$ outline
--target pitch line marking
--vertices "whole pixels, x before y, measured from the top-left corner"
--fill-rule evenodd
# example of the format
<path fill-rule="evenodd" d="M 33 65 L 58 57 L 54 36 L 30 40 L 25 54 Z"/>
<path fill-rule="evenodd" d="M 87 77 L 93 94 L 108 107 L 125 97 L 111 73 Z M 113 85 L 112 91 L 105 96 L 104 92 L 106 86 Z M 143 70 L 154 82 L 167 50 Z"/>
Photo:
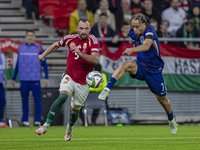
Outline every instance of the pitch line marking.
<path fill-rule="evenodd" d="M 83 138 L 77 139 L 73 139 L 73 141 L 81 141 L 88 140 L 92 141 L 91 140 L 95 141 L 100 140 L 132 140 L 130 139 L 135 140 L 153 140 L 158 139 L 156 140 L 160 140 L 164 139 L 162 140 L 168 139 L 166 140 L 179 139 L 199 139 L 200 137 L 177 137 L 175 138 L 90 138 L 92 139 L 88 138 L 82 139 Z M 36 140 L 41 141 L 45 140 L 48 141 L 63 140 L 65 139 L 0 139 L 1 143 L 3 141 L 38 141 Z"/>

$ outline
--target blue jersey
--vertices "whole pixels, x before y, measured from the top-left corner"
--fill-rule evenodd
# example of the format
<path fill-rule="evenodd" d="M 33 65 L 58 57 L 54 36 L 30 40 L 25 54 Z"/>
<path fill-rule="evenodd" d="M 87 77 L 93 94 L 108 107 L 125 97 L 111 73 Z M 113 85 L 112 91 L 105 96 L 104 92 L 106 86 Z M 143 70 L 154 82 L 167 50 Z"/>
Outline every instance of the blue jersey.
<path fill-rule="evenodd" d="M 161 73 L 163 68 L 164 68 L 164 63 L 162 59 L 161 60 L 160 48 L 158 38 L 153 26 L 148 26 L 145 30 L 143 34 L 139 36 L 135 35 L 134 30 L 132 29 L 130 30 L 129 35 L 133 40 L 133 43 L 135 47 L 142 45 L 145 39 L 148 38 L 152 39 L 153 40 L 153 44 L 150 47 L 148 51 L 142 52 L 138 52 L 137 55 L 137 61 L 138 61 L 142 64 L 144 68 L 148 73 L 153 74 Z"/>

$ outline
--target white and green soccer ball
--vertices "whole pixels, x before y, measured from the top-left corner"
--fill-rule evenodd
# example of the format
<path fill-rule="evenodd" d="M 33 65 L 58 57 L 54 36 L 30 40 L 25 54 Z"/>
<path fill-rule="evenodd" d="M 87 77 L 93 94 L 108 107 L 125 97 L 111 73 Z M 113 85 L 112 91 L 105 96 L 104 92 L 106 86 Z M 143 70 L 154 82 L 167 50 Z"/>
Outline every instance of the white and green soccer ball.
<path fill-rule="evenodd" d="M 86 83 L 91 87 L 96 88 L 100 87 L 103 83 L 104 80 L 103 77 L 100 72 L 96 71 L 91 71 L 91 73 L 90 71 L 86 77 Z"/>

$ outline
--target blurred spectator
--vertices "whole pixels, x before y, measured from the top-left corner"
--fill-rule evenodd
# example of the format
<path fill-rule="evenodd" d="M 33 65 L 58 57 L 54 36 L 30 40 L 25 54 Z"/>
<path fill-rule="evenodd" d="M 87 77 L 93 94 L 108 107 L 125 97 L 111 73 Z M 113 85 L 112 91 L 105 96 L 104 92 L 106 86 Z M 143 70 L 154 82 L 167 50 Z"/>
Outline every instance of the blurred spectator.
<path fill-rule="evenodd" d="M 197 38 L 199 37 L 199 33 L 198 30 L 195 29 L 195 24 L 193 20 L 191 19 L 190 19 L 185 23 L 184 23 L 182 27 L 178 30 L 176 35 L 177 37 L 190 38 Z M 197 42 L 186 41 L 184 42 L 177 42 L 177 46 L 184 47 L 191 49 L 195 49 L 199 48 L 199 43 Z"/>
<path fill-rule="evenodd" d="M 109 9 L 107 8 L 109 8 L 109 4 L 107 0 L 101 0 L 100 2 L 99 9 L 97 9 L 94 15 L 94 20 L 95 24 L 97 22 L 99 22 L 99 15 L 102 13 L 106 13 L 108 18 L 107 21 L 107 23 L 111 26 L 113 30 L 116 30 L 115 19 L 115 17 L 113 13 L 111 13 Z"/>
<path fill-rule="evenodd" d="M 153 5 L 152 0 L 144 0 L 143 3 L 144 8 L 142 9 L 141 13 L 145 15 L 150 19 L 156 20 L 158 23 L 159 25 L 161 21 L 161 15 L 154 7 L 153 9 Z"/>
<path fill-rule="evenodd" d="M 166 0 L 151 0 L 153 1 L 153 5 L 154 9 L 159 10 L 157 11 L 161 14 L 163 10 L 168 9 L 166 8 L 170 7 L 170 5 L 168 1 Z"/>
<path fill-rule="evenodd" d="M 109 10 L 113 13 L 114 13 L 118 10 L 121 9 L 121 0 L 108 0 L 109 4 Z"/>
<path fill-rule="evenodd" d="M 187 15 L 189 12 L 190 0 L 180 0 L 180 6 L 179 7 L 183 9 L 186 13 Z"/>
<path fill-rule="evenodd" d="M 157 33 L 158 37 L 169 38 L 171 37 L 169 33 L 168 34 L 167 29 L 169 26 L 169 22 L 166 20 L 162 20 L 161 25 L 160 23 L 160 28 Z M 166 44 L 173 44 L 171 42 L 165 41 L 163 42 Z"/>
<path fill-rule="evenodd" d="M 0 52 L 0 128 L 7 127 L 9 126 L 5 123 L 3 119 L 4 119 L 4 113 L 6 101 L 5 95 L 5 91 L 3 83 L 3 61 L 1 55 L 1 49 Z"/>
<path fill-rule="evenodd" d="M 187 19 L 188 18 L 189 19 L 193 19 L 195 24 L 195 28 L 199 31 L 200 31 L 200 8 L 196 6 L 194 6 L 192 10 L 192 14 L 188 15 Z"/>
<path fill-rule="evenodd" d="M 158 30 L 158 22 L 156 20 L 152 19 L 150 19 L 150 26 L 153 26 L 157 34 Z"/>
<path fill-rule="evenodd" d="M 130 8 L 130 0 L 122 0 L 121 3 L 121 5 L 122 9 L 116 11 L 115 15 L 116 25 L 116 31 L 118 32 L 120 30 L 121 24 L 122 21 L 126 21 L 130 23 L 130 21 L 132 17 L 132 12 Z"/>
<path fill-rule="evenodd" d="M 23 112 L 21 121 L 23 126 L 28 126 L 30 125 L 29 120 L 29 102 L 28 104 L 29 98 L 29 92 L 31 89 L 35 102 L 35 111 L 36 115 L 35 126 L 40 126 L 41 124 L 42 111 L 41 90 L 41 86 L 40 82 L 41 76 L 41 65 L 43 65 L 45 74 L 45 78 L 44 83 L 45 87 L 47 87 L 49 82 L 48 77 L 48 66 L 46 62 L 46 57 L 42 63 L 38 60 L 38 54 L 39 56 L 42 52 L 43 54 L 43 49 L 40 44 L 35 43 L 35 31 L 33 30 L 27 30 L 26 33 L 26 43 L 23 44 L 19 46 L 18 57 L 14 73 L 12 80 L 12 86 L 15 87 L 15 81 L 18 73 L 19 73 L 20 87 L 20 91 L 22 99 L 22 108 Z"/>
<path fill-rule="evenodd" d="M 86 9 L 87 5 L 85 0 L 78 0 L 78 8 L 70 14 L 69 32 L 69 34 L 72 34 L 77 33 L 76 27 L 80 18 L 85 18 L 89 20 L 91 28 L 94 24 L 94 20 L 92 12 L 87 11 Z"/>
<path fill-rule="evenodd" d="M 200 8 L 200 0 L 191 0 L 190 3 L 190 4 L 192 8 L 196 6 Z"/>
<path fill-rule="evenodd" d="M 39 19 L 39 11 L 38 4 L 38 0 L 24 0 L 24 4 L 26 9 L 26 19 L 29 19 L 27 20 L 32 19 L 33 19 L 32 15 L 32 11 L 34 11 L 35 17 L 35 19 Z"/>
<path fill-rule="evenodd" d="M 101 0 L 86 0 L 87 4 L 87 9 L 88 11 L 92 11 L 93 15 L 98 8 L 99 8 L 99 4 Z"/>
<path fill-rule="evenodd" d="M 141 2 L 141 0 L 131 0 L 131 9 L 133 13 L 140 13 L 142 9 Z"/>
<path fill-rule="evenodd" d="M 124 21 L 121 23 L 121 27 L 119 33 L 118 31 L 119 38 L 128 38 L 129 36 L 129 32 L 131 29 L 131 25 L 128 23 L 130 22 Z"/>
<path fill-rule="evenodd" d="M 130 22 L 124 21 L 121 23 L 121 27 L 119 32 L 118 33 L 119 38 L 124 38 L 124 40 L 127 38 L 129 38 L 129 32 L 131 29 L 131 25 L 128 23 Z M 122 42 L 123 41 L 119 41 L 117 45 L 119 47 Z"/>
<path fill-rule="evenodd" d="M 169 22 L 169 28 L 167 30 L 170 34 L 173 37 L 177 36 L 176 35 L 177 30 L 181 27 L 186 20 L 186 15 L 185 11 L 181 8 L 179 7 L 180 3 L 179 0 L 171 0 L 171 4 L 170 2 L 171 7 L 168 8 L 163 11 L 161 17 L 162 15 L 162 20 L 168 20 Z"/>
<path fill-rule="evenodd" d="M 94 35 L 94 36 L 98 38 L 113 37 L 112 42 L 111 40 L 111 43 L 115 43 L 115 45 L 118 41 L 118 37 L 117 33 L 113 30 L 111 26 L 107 24 L 107 20 L 108 20 L 107 14 L 103 13 L 99 15 L 99 22 L 95 23 L 93 27 L 92 26 L 91 31 L 90 33 Z M 106 42 L 109 47 L 110 43 L 110 42 Z"/>

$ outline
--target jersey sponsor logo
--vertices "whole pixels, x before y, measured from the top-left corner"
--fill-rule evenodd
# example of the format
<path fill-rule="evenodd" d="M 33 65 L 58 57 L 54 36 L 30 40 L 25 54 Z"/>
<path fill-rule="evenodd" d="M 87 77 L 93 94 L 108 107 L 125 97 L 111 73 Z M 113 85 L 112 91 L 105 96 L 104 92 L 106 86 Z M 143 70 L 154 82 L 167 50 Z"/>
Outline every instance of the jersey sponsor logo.
<path fill-rule="evenodd" d="M 64 81 L 63 84 L 67 84 L 68 82 L 69 81 Z"/>
<path fill-rule="evenodd" d="M 144 36 L 141 36 L 140 39 L 140 41 L 143 45 L 144 40 Z"/>
<path fill-rule="evenodd" d="M 149 35 L 153 36 L 153 33 L 152 32 L 148 32 L 147 31 L 146 36 Z"/>
<path fill-rule="evenodd" d="M 87 47 L 87 43 L 84 43 L 83 45 L 83 49 L 86 49 Z"/>
<path fill-rule="evenodd" d="M 74 42 L 71 42 L 70 44 L 70 48 L 72 45 L 76 46 Z"/>

